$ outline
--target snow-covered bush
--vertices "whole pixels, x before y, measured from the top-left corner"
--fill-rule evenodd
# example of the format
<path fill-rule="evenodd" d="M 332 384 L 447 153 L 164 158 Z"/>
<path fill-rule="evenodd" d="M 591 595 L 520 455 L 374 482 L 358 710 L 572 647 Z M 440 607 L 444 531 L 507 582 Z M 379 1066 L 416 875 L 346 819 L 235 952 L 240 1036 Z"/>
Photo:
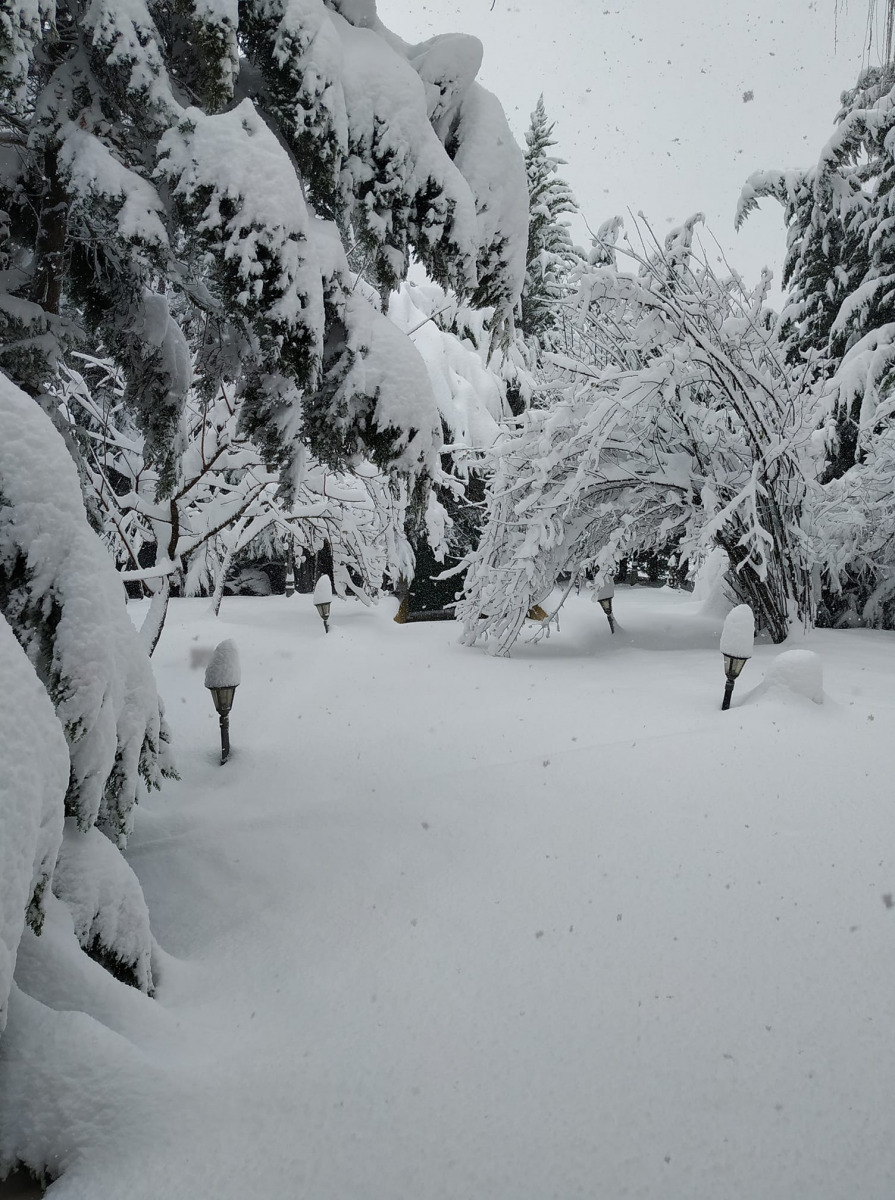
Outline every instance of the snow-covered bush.
<path fill-rule="evenodd" d="M 96 828 L 80 832 L 75 821 L 68 818 L 52 881 L 53 893 L 69 910 L 78 942 L 85 951 L 119 978 L 147 992 L 152 991 L 151 940 L 148 909 L 139 883 L 132 869 L 114 845 Z"/>
<path fill-rule="evenodd" d="M 794 616 L 809 624 L 815 615 L 809 540 L 804 529 L 805 496 L 813 482 L 812 411 L 800 393 L 800 378 L 787 368 L 764 308 L 767 280 L 751 294 L 735 280 L 720 280 L 692 251 L 692 221 L 648 255 L 624 248 L 637 273 L 623 273 L 613 263 L 618 250 L 610 237 L 597 245 L 594 265 L 582 271 L 569 353 L 548 355 L 555 368 L 552 404 L 527 412 L 492 447 L 486 530 L 470 561 L 466 595 L 458 609 L 468 644 L 486 636 L 493 652 L 508 653 L 532 604 L 561 576 L 592 572 L 598 588 L 625 555 L 680 542 L 680 555 L 698 560 L 717 544 L 731 561 L 730 584 L 738 599 L 751 604 L 760 626 L 781 642 Z"/>
<path fill-rule="evenodd" d="M 409 556 L 403 526 L 408 491 L 406 483 L 362 461 L 349 473 L 331 471 L 306 451 L 297 455 L 289 494 L 283 493 L 277 473 L 268 466 L 251 439 L 239 431 L 242 401 L 233 385 L 223 385 L 209 398 L 198 384 L 189 389 L 184 417 L 185 447 L 177 463 L 177 488 L 171 497 L 158 499 L 158 477 L 141 436 L 122 405 L 124 382 L 111 361 L 79 354 L 73 366 L 65 366 L 53 387 L 54 417 L 79 447 L 88 501 L 125 582 L 138 585 L 154 599 L 144 630 L 150 650 L 159 636 L 167 595 L 175 584 L 191 595 L 212 593 L 214 611 L 218 610 L 231 567 L 255 553 L 281 558 L 311 556 L 328 545 L 338 588 L 365 600 L 378 592 L 384 576 L 396 579 L 409 573 Z M 148 556 L 154 566 L 141 566 Z"/>
<path fill-rule="evenodd" d="M 48 696 L 4 617 L 0 613 L 0 746 L 3 752 L 0 773 L 0 1036 L 5 1028 L 7 1007 L 19 941 L 26 923 L 38 932 L 43 922 L 44 905 L 62 833 L 63 803 L 69 772 L 68 748 Z"/>
<path fill-rule="evenodd" d="M 823 675 L 823 664 L 820 654 L 804 649 L 792 649 L 777 655 L 768 666 L 761 689 L 761 694 L 774 693 L 787 693 L 804 696 L 816 704 L 822 704 L 824 700 Z"/>

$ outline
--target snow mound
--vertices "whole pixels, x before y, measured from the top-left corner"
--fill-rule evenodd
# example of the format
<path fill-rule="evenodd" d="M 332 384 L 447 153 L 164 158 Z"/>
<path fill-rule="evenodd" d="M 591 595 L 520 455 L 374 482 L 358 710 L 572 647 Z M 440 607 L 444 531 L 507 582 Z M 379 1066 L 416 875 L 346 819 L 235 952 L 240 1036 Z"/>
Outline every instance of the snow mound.
<path fill-rule="evenodd" d="M 78 942 L 84 950 L 147 993 L 152 990 L 151 959 L 151 939 L 148 909 L 137 877 L 115 845 L 96 828 L 80 833 L 74 819 L 68 817 L 53 879 L 53 893 L 69 908 Z"/>
<path fill-rule="evenodd" d="M 737 605 L 726 617 L 722 631 L 720 647 L 723 654 L 741 658 L 748 658 L 752 656 L 754 639 L 754 615 L 749 605 Z"/>
<path fill-rule="evenodd" d="M 224 639 L 216 648 L 206 668 L 205 677 L 205 688 L 213 688 L 237 686 L 241 683 L 241 673 L 238 649 L 236 643 L 233 639 Z"/>
<path fill-rule="evenodd" d="M 802 695 L 817 704 L 822 704 L 824 699 L 822 659 L 817 653 L 802 649 L 793 649 L 781 653 L 771 662 L 762 685 L 762 692 L 774 691 Z"/>

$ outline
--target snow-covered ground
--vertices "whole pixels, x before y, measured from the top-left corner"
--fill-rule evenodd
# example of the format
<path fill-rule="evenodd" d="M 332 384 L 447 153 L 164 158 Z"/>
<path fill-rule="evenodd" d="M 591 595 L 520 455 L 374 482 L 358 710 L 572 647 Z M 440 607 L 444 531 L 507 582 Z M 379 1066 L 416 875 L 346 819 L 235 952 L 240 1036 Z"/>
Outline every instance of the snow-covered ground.
<path fill-rule="evenodd" d="M 392 603 L 372 610 L 335 601 L 328 637 L 307 596 L 225 600 L 217 621 L 202 600 L 174 602 L 154 662 L 175 735 L 181 779 L 141 809 L 128 856 L 143 883 L 158 944 L 155 1002 L 97 972 L 91 991 L 40 996 L 48 1017 L 21 1019 L 29 997 L 14 994 L 9 1020 L 30 1033 L 0 1077 L 27 1094 L 20 1111 L 36 1138 L 68 1146 L 51 1200 L 559 1200 L 636 1197 L 666 1200 L 890 1200 L 895 1193 L 895 907 L 894 805 L 895 634 L 816 632 L 795 648 L 821 654 L 825 703 L 799 694 L 801 671 L 781 669 L 761 684 L 780 648 L 757 644 L 724 714 L 720 622 L 679 593 L 619 588 L 615 638 L 597 606 L 573 598 L 558 633 L 501 661 L 459 646 L 453 624 L 394 625 Z M 220 767 L 217 720 L 202 682 L 209 651 L 225 637 L 238 642 L 243 672 L 231 719 L 232 758 Z M 33 936 L 19 958 L 41 953 Z"/>

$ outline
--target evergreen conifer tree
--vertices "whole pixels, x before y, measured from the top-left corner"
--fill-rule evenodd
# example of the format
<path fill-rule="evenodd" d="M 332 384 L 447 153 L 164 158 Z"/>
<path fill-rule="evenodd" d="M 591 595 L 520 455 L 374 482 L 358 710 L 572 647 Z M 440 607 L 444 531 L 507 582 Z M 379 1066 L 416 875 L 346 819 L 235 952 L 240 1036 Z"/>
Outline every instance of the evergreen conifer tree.
<path fill-rule="evenodd" d="M 235 5 L 78 0 L 65 6 L 30 0 L 2 13 L 0 37 L 4 169 L 0 176 L 3 247 L 1 368 L 32 395 L 41 392 L 65 348 L 79 339 L 100 342 L 125 373 L 129 406 L 156 468 L 162 496 L 176 489 L 182 411 L 191 376 L 187 336 L 198 336 L 196 371 L 212 392 L 222 377 L 236 381 L 244 398 L 242 422 L 289 484 L 304 445 L 333 467 L 349 467 L 361 454 L 413 476 L 437 469 L 441 426 L 414 349 L 355 288 L 345 253 L 350 245 L 382 296 L 403 279 L 414 256 L 437 282 L 497 309 L 495 328 L 510 321 L 524 277 L 526 222 L 524 166 L 498 102 L 475 81 L 474 38 L 406 47 L 379 24 L 374 4 L 273 0 Z"/>
<path fill-rule="evenodd" d="M 557 172 L 564 161 L 549 154 L 556 143 L 554 136 L 555 123 L 549 121 L 542 94 L 531 116 L 531 122 L 525 136 L 527 147 L 525 158 L 529 198 L 529 221 L 525 284 L 522 291 L 520 329 L 523 335 L 537 346 L 547 343 L 560 320 L 558 304 L 564 293 L 564 285 L 570 270 L 578 260 L 564 215 L 577 213 L 578 206 L 571 189 Z"/>
<path fill-rule="evenodd" d="M 784 281 L 789 289 L 780 319 L 789 361 L 803 365 L 805 388 L 812 387 L 825 398 L 818 415 L 825 437 L 825 456 L 819 476 L 827 491 L 816 505 L 827 562 L 822 619 L 830 621 L 893 620 L 892 519 L 885 497 L 895 481 L 892 428 L 895 398 L 895 67 L 890 63 L 863 71 L 855 87 L 843 93 L 834 133 L 823 148 L 816 167 L 806 172 L 763 172 L 750 177 L 740 199 L 739 221 L 766 195 L 782 202 L 788 231 Z"/>

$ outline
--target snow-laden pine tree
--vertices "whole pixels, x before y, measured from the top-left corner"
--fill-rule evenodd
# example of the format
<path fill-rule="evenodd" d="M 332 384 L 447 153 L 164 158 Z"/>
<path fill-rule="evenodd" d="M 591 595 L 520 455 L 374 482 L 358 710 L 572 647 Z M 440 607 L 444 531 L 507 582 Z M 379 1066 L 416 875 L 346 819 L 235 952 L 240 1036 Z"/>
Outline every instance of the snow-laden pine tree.
<path fill-rule="evenodd" d="M 561 576 L 573 582 L 585 571 L 593 574 L 597 587 L 612 576 L 622 557 L 680 541 L 683 555 L 697 557 L 720 545 L 731 562 L 730 583 L 738 598 L 752 606 L 759 624 L 778 642 L 786 638 L 792 620 L 813 621 L 812 547 L 804 529 L 804 507 L 814 476 L 812 453 L 813 412 L 799 401 L 803 374 L 788 367 L 765 306 L 768 278 L 751 294 L 736 280 L 720 280 L 693 251 L 693 221 L 672 234 L 648 256 L 616 242 L 620 223 L 608 222 L 593 265 L 582 268 L 570 351 L 552 356 L 557 371 L 552 404 L 527 411 L 492 447 L 485 532 L 470 560 L 465 596 L 458 608 L 467 644 L 484 639 L 493 653 L 508 653 L 531 606 L 543 602 Z M 626 256 L 635 269 L 627 273 L 615 265 L 616 256 Z"/>
<path fill-rule="evenodd" d="M 242 422 L 289 484 L 302 445 L 333 467 L 349 465 L 360 456 L 413 475 L 436 469 L 440 430 L 424 370 L 412 346 L 356 288 L 345 253 L 349 246 L 383 295 L 396 286 L 416 258 L 434 280 L 498 311 L 497 328 L 508 324 L 524 278 L 526 219 L 524 166 L 498 102 L 475 81 L 482 49 L 475 39 L 452 36 L 409 47 L 380 25 L 373 1 L 267 0 L 243 4 L 177 3 L 29 0 L 5 10 L 0 29 L 4 167 L 0 181 L 6 243 L 3 370 L 34 395 L 45 385 L 60 351 L 80 340 L 100 341 L 127 377 L 127 401 L 156 468 L 163 496 L 176 489 L 182 410 L 191 375 L 185 334 L 199 329 L 197 374 L 213 392 L 222 378 L 236 381 L 244 400 Z"/>
<path fill-rule="evenodd" d="M 7 1011 L 19 944 L 26 925 L 39 932 L 43 926 L 47 897 L 63 830 L 63 799 L 69 776 L 69 756 L 65 739 L 46 690 L 5 619 L 0 612 L 0 741 L 3 759 L 0 775 L 0 1040 L 6 1025 Z"/>
<path fill-rule="evenodd" d="M 23 911 L 33 932 L 39 933 L 50 890 L 66 906 L 76 905 L 83 917 L 76 927 L 83 948 L 145 991 L 152 987 L 148 922 L 135 933 L 120 923 L 94 920 L 91 896 L 107 910 L 126 901 L 130 911 L 143 900 L 136 877 L 119 853 L 132 827 L 135 801 L 168 772 L 167 735 L 148 657 L 124 608 L 122 586 L 112 560 L 87 521 L 77 470 L 62 438 L 40 406 L 0 374 L 0 620 L 6 641 L 16 640 L 21 663 L 12 650 L 5 651 L 4 690 L 12 708 L 2 714 L 3 794 L 0 812 L 3 839 L 4 881 L 0 886 L 0 926 L 21 934 L 22 924 L 12 907 L 21 902 L 21 880 L 32 879 Z M 56 873 L 56 858 L 65 817 L 68 870 Z M 23 755 L 19 714 L 29 714 L 28 753 Z M 14 962 L 18 949 L 6 935 L 6 951 Z M 32 699 L 36 686 L 43 688 L 44 701 Z M 63 749 L 63 769 L 58 769 L 58 745 Z M 35 848 L 29 825 L 40 834 Z"/>
<path fill-rule="evenodd" d="M 783 203 L 788 238 L 784 282 L 788 289 L 782 315 L 782 334 L 790 361 L 804 363 L 814 384 L 823 389 L 825 399 L 819 420 L 827 443 L 822 479 L 829 485 L 813 506 L 816 534 L 826 553 L 825 607 L 827 619 L 889 621 L 884 608 L 893 595 L 891 542 L 894 532 L 884 494 L 895 483 L 889 430 L 895 405 L 895 127 L 895 69 L 890 64 L 864 71 L 856 86 L 843 94 L 835 131 L 822 150 L 816 167 L 804 172 L 760 172 L 749 179 L 740 198 L 740 222 L 767 195 Z M 856 539 L 855 531 L 864 528 L 874 535 Z"/>
<path fill-rule="evenodd" d="M 565 162 L 549 153 L 557 144 L 554 135 L 555 123 L 548 120 L 544 99 L 541 94 L 532 115 L 526 138 L 525 159 L 529 199 L 529 223 L 525 283 L 522 291 L 519 328 L 524 337 L 537 348 L 549 343 L 562 318 L 563 309 L 560 302 L 568 290 L 568 279 L 579 258 L 574 249 L 566 216 L 577 213 L 578 206 L 570 187 L 559 175 L 559 169 Z"/>

